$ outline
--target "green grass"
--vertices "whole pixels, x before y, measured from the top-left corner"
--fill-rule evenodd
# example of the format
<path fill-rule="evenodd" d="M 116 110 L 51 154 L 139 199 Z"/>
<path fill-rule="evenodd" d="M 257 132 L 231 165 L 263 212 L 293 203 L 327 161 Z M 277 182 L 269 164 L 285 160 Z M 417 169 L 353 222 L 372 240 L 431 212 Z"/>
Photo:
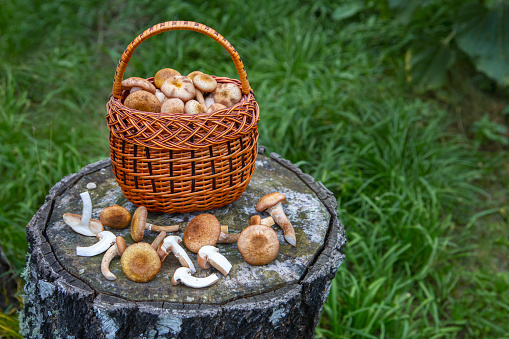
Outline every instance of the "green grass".
<path fill-rule="evenodd" d="M 0 170 L 0 222 L 2 229 L 1 245 L 18 276 L 23 268 L 27 247 L 24 227 L 42 203 L 50 187 L 66 175 L 109 155 L 105 110 L 119 56 L 130 41 L 145 28 L 162 21 L 184 18 L 208 24 L 226 37 L 240 53 L 261 110 L 260 144 L 292 161 L 326 185 L 338 198 L 340 217 L 347 230 L 346 259 L 336 275 L 316 335 L 328 338 L 426 338 L 459 337 L 478 338 L 509 337 L 509 281 L 508 178 L 504 145 L 476 139 L 471 126 L 460 123 L 480 120 L 486 103 L 508 103 L 475 87 L 479 74 L 453 82 L 453 87 L 428 96 L 415 94 L 405 80 L 404 63 L 405 35 L 393 21 L 383 19 L 374 6 L 340 22 L 332 18 L 337 6 L 356 2 L 343 0 L 336 5 L 324 2 L 247 1 L 174 3 L 147 1 L 130 2 L 5 1 L 0 12 Z M 159 68 L 172 67 L 186 73 L 196 70 L 237 78 L 230 56 L 209 38 L 193 32 L 169 32 L 144 41 L 131 60 L 125 76 L 152 76 Z M 0 314 L 0 336 L 16 336 L 17 319 L 12 307 Z"/>

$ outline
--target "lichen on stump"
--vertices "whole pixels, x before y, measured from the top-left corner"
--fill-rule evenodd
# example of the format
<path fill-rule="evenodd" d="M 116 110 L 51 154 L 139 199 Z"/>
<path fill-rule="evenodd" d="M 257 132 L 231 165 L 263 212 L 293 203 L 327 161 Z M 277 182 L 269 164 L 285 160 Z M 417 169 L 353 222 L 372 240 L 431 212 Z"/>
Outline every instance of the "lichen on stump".
<path fill-rule="evenodd" d="M 98 240 L 75 233 L 61 221 L 63 213 L 81 211 L 80 192 L 85 191 L 87 183 L 95 182 L 98 188 L 90 191 L 93 205 L 92 218 L 98 218 L 102 209 L 115 204 L 126 207 L 132 214 L 137 207 L 126 200 L 115 180 L 108 160 L 89 165 L 76 174 L 68 176 L 52 188 L 46 202 L 37 213 L 27 227 L 30 255 L 21 328 L 27 338 L 35 334 L 108 338 L 136 336 L 153 337 L 252 337 L 259 334 L 265 337 L 312 336 L 335 273 L 344 258 L 342 248 L 346 240 L 344 229 L 337 217 L 337 203 L 330 191 L 288 161 L 273 153 L 270 157 L 265 156 L 261 147 L 255 171 L 247 189 L 238 200 L 227 206 L 206 212 L 216 216 L 222 225 L 229 225 L 229 233 L 236 233 L 248 226 L 250 217 L 257 213 L 254 208 L 258 199 L 266 193 L 278 191 L 286 195 L 285 212 L 295 228 L 298 245 L 294 247 L 285 242 L 282 230 L 276 225 L 272 226 L 280 240 L 279 254 L 272 263 L 262 266 L 251 266 L 244 261 L 235 244 L 218 244 L 219 251 L 234 265 L 229 274 L 221 277 L 217 283 L 204 289 L 192 289 L 182 285 L 172 286 L 170 281 L 173 273 L 180 265 L 177 259 L 170 255 L 162 264 L 159 274 L 149 283 L 135 283 L 126 278 L 121 269 L 118 257 L 111 262 L 110 269 L 118 278 L 111 282 L 102 276 L 100 269 L 101 255 L 94 257 L 79 257 L 75 255 L 76 246 L 89 246 Z M 149 213 L 148 221 L 161 225 L 180 224 L 181 230 L 172 234 L 182 236 L 186 225 L 193 217 L 204 212 L 181 214 Z M 128 229 L 108 229 L 124 237 L 128 245 L 133 243 Z M 197 265 L 196 277 L 204 277 L 217 271 L 213 268 L 204 271 Z M 157 232 L 146 232 L 143 240 L 149 243 L 157 236 Z M 197 255 L 187 251 L 194 263 Z"/>

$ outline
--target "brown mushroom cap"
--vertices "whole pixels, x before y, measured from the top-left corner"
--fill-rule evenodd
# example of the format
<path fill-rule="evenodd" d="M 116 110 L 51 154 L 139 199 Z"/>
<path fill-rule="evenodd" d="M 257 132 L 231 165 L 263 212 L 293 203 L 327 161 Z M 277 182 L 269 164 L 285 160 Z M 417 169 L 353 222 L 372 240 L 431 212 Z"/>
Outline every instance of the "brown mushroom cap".
<path fill-rule="evenodd" d="M 155 74 L 154 79 L 154 83 L 157 88 L 160 88 L 164 81 L 169 78 L 173 76 L 179 76 L 182 74 L 181 73 L 173 69 L 169 68 L 165 68 L 160 70 Z"/>
<path fill-rule="evenodd" d="M 219 222 L 216 217 L 211 214 L 203 213 L 193 218 L 187 226 L 184 232 L 183 242 L 188 250 L 194 253 L 197 253 L 201 247 L 208 245 L 215 246 L 221 233 L 221 227 Z"/>
<path fill-rule="evenodd" d="M 129 246 L 126 248 L 121 257 L 121 266 L 126 277 L 135 282 L 147 282 L 153 279 L 159 271 L 161 267 L 161 261 L 157 253 L 149 243 L 141 242 Z"/>
<path fill-rule="evenodd" d="M 106 208 L 101 211 L 100 216 L 100 220 L 102 224 L 111 228 L 118 229 L 122 229 L 128 226 L 131 220 L 131 215 L 128 210 L 121 206 L 117 205 L 113 205 Z"/>
<path fill-rule="evenodd" d="M 129 90 L 133 88 L 133 87 L 137 87 L 154 94 L 156 93 L 156 89 L 154 85 L 149 81 L 145 79 L 138 77 L 131 77 L 122 81 L 122 90 Z"/>
<path fill-rule="evenodd" d="M 166 100 L 165 100 L 161 107 L 161 113 L 178 114 L 184 113 L 185 111 L 185 105 L 183 101 L 181 99 L 177 98 L 170 98 Z"/>
<path fill-rule="evenodd" d="M 136 210 L 133 215 L 131 221 L 131 226 L 130 231 L 132 239 L 136 242 L 140 242 L 143 238 L 147 216 L 148 214 L 147 210 L 145 206 L 141 206 L 136 209 Z"/>
<path fill-rule="evenodd" d="M 203 74 L 203 72 L 199 71 L 194 71 L 190 73 L 186 76 L 188 77 L 192 80 L 193 80 L 195 76 L 199 74 Z"/>
<path fill-rule="evenodd" d="M 151 112 L 159 113 L 161 109 L 161 104 L 158 98 L 153 94 L 147 91 L 143 90 L 139 90 L 129 94 L 124 101 L 124 105 L 130 108 L 135 109 L 140 111 Z"/>
<path fill-rule="evenodd" d="M 203 107 L 198 101 L 194 100 L 190 100 L 186 102 L 185 107 L 185 113 L 190 114 L 200 114 L 204 112 L 204 108 Z"/>
<path fill-rule="evenodd" d="M 161 91 L 169 98 L 175 97 L 180 99 L 185 102 L 190 100 L 195 97 L 195 88 L 193 82 L 188 77 L 184 76 L 174 76 L 165 80 L 161 86 Z"/>
<path fill-rule="evenodd" d="M 279 242 L 277 234 L 272 228 L 260 225 L 251 225 L 244 229 L 241 233 L 237 241 L 237 244 L 239 251 L 246 262 L 252 265 L 264 265 L 269 263 L 275 259 L 279 250 Z"/>
<path fill-rule="evenodd" d="M 228 107 L 230 107 L 241 101 L 242 93 L 239 87 L 232 83 L 219 83 L 217 87 L 214 92 L 214 102 L 222 104 Z"/>
<path fill-rule="evenodd" d="M 206 113 L 210 113 L 224 109 L 228 108 L 224 105 L 219 103 L 212 103 L 214 104 L 210 105 L 206 112 Z"/>
<path fill-rule="evenodd" d="M 255 207 L 256 212 L 262 212 L 266 210 L 267 208 L 272 207 L 276 205 L 281 202 L 281 203 L 285 203 L 286 201 L 286 196 L 278 192 L 274 192 L 267 194 L 260 198 Z"/>
<path fill-rule="evenodd" d="M 118 251 L 120 256 L 122 256 L 123 253 L 127 247 L 126 243 L 123 237 L 122 236 L 118 236 L 116 237 L 116 241 L 117 251 Z"/>
<path fill-rule="evenodd" d="M 215 90 L 217 86 L 217 82 L 212 76 L 202 73 L 198 74 L 197 74 L 192 78 L 193 83 L 198 90 L 205 92 L 211 92 Z"/>

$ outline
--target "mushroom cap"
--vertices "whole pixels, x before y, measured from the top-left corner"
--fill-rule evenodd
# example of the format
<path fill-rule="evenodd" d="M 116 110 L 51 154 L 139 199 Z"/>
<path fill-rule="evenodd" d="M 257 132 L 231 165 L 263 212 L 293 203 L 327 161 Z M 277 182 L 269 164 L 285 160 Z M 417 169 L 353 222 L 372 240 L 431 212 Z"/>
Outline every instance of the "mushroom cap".
<path fill-rule="evenodd" d="M 161 105 L 168 99 L 160 89 L 156 89 L 156 91 L 155 95 L 158 99 L 160 101 Z"/>
<path fill-rule="evenodd" d="M 147 210 L 145 206 L 141 206 L 136 209 L 136 210 L 133 215 L 131 220 L 131 224 L 130 231 L 132 239 L 136 242 L 140 242 L 143 238 L 147 216 L 148 214 Z"/>
<path fill-rule="evenodd" d="M 206 113 L 211 113 L 220 110 L 228 108 L 224 105 L 219 103 L 214 103 L 210 105 L 207 110 Z"/>
<path fill-rule="evenodd" d="M 161 107 L 161 113 L 177 114 L 181 114 L 185 112 L 185 105 L 183 101 L 181 99 L 177 98 L 167 98 L 169 99 L 165 100 Z"/>
<path fill-rule="evenodd" d="M 190 114 L 200 114 L 204 112 L 204 108 L 203 107 L 198 101 L 194 100 L 190 100 L 186 102 L 185 107 L 185 113 Z"/>
<path fill-rule="evenodd" d="M 242 97 L 242 93 L 239 87 L 232 83 L 219 83 L 217 87 L 214 92 L 214 100 L 216 103 L 220 103 L 228 107 L 232 106 L 240 101 Z"/>
<path fill-rule="evenodd" d="M 126 248 L 121 257 L 121 266 L 126 277 L 135 282 L 147 282 L 153 279 L 159 271 L 161 267 L 161 261 L 157 253 L 150 244 L 144 242 L 140 242 L 129 246 Z"/>
<path fill-rule="evenodd" d="M 123 253 L 127 247 L 125 240 L 122 236 L 117 236 L 115 242 L 117 247 L 117 251 L 118 251 L 120 256 L 122 256 Z"/>
<path fill-rule="evenodd" d="M 195 97 L 195 93 L 196 91 L 193 82 L 188 77 L 184 76 L 174 76 L 165 80 L 161 86 L 161 91 L 169 98 L 175 97 L 180 99 L 185 102 L 190 100 Z"/>
<path fill-rule="evenodd" d="M 195 76 L 199 74 L 203 74 L 203 72 L 199 71 L 194 71 L 190 73 L 186 76 L 188 77 L 192 80 L 193 80 Z"/>
<path fill-rule="evenodd" d="M 130 90 L 134 87 L 137 87 L 154 94 L 156 93 L 156 89 L 154 85 L 149 81 L 145 79 L 138 77 L 131 77 L 122 81 L 122 89 L 125 90 Z"/>
<path fill-rule="evenodd" d="M 269 263 L 275 259 L 279 250 L 279 242 L 277 234 L 272 228 L 260 225 L 251 225 L 244 229 L 241 233 L 237 241 L 237 244 L 239 251 L 246 262 L 252 265 L 264 265 Z"/>
<path fill-rule="evenodd" d="M 129 94 L 124 101 L 124 105 L 130 108 L 135 109 L 140 111 L 160 113 L 161 109 L 161 104 L 158 98 L 153 94 L 147 91 L 143 90 L 139 90 Z"/>
<path fill-rule="evenodd" d="M 179 76 L 182 74 L 174 69 L 168 68 L 163 68 L 156 73 L 154 77 L 154 83 L 157 88 L 160 88 L 164 81 L 169 78 L 173 76 Z"/>
<path fill-rule="evenodd" d="M 80 215 L 72 213 L 66 213 L 63 215 L 63 219 L 65 223 L 73 228 L 73 230 L 83 235 L 87 235 L 90 236 L 93 234 L 88 234 L 89 232 L 86 234 L 79 232 L 79 227 L 81 223 L 82 215 Z M 100 220 L 94 219 L 90 219 L 89 224 L 89 230 L 94 234 L 92 235 L 96 235 L 101 232 L 105 230 Z"/>
<path fill-rule="evenodd" d="M 211 246 L 215 246 L 221 233 L 221 227 L 219 222 L 215 216 L 207 213 L 203 213 L 193 218 L 188 224 L 184 232 L 183 242 L 188 250 L 194 253 L 197 253 L 201 247 L 209 245 Z"/>
<path fill-rule="evenodd" d="M 278 204 L 279 203 L 285 203 L 286 201 L 286 196 L 278 192 L 274 192 L 267 194 L 260 198 L 255 207 L 256 212 L 262 212 L 268 208 L 272 207 Z"/>
<path fill-rule="evenodd" d="M 100 214 L 100 220 L 102 224 L 111 228 L 118 229 L 122 229 L 128 226 L 131 220 L 131 215 L 128 210 L 121 206 L 117 205 L 112 205 L 102 210 Z"/>
<path fill-rule="evenodd" d="M 192 80 L 195 87 L 201 91 L 206 92 L 211 92 L 215 90 L 217 86 L 217 81 L 211 76 L 207 74 L 201 73 L 199 73 L 194 76 Z"/>

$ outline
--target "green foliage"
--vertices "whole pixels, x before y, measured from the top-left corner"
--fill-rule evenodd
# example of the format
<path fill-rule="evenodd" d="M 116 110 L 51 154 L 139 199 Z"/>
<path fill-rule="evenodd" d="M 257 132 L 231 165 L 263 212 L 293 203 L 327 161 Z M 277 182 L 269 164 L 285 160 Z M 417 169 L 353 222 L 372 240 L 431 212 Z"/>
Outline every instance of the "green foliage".
<path fill-rule="evenodd" d="M 509 145 L 509 138 L 507 137 L 508 131 L 507 127 L 502 124 L 495 122 L 490 120 L 489 116 L 485 114 L 482 118 L 474 123 L 472 127 L 473 131 L 475 135 L 475 140 L 478 146 L 485 144 L 489 142 L 494 142 L 499 143 L 503 145 Z"/>

